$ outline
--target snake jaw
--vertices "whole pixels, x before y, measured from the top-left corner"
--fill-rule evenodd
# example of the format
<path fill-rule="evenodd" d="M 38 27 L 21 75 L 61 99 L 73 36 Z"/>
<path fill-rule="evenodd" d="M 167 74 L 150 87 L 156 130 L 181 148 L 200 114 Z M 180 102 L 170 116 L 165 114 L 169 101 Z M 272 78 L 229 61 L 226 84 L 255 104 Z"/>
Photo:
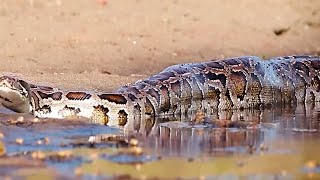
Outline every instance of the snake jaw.
<path fill-rule="evenodd" d="M 23 113 L 29 113 L 31 108 L 30 107 L 29 95 L 28 93 L 29 89 L 25 82 L 11 77 L 6 76 L 2 76 L 1 78 L 0 76 L 0 101 L 4 107 L 5 107 L 13 111 Z"/>

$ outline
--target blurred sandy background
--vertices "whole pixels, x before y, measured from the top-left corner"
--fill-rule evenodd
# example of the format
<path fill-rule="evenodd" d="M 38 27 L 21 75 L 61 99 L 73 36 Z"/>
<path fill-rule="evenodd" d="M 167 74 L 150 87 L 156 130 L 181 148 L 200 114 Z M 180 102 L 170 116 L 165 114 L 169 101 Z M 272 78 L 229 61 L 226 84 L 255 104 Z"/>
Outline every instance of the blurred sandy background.
<path fill-rule="evenodd" d="M 121 85 L 145 78 L 160 71 L 166 67 L 177 63 L 192 62 L 246 55 L 254 55 L 266 58 L 277 56 L 299 54 L 320 54 L 320 0 L 266 0 L 262 1 L 250 0 L 148 0 L 2 0 L 0 4 L 0 73 L 10 72 L 19 74 L 26 79 L 34 82 L 73 89 L 77 88 L 110 91 Z"/>

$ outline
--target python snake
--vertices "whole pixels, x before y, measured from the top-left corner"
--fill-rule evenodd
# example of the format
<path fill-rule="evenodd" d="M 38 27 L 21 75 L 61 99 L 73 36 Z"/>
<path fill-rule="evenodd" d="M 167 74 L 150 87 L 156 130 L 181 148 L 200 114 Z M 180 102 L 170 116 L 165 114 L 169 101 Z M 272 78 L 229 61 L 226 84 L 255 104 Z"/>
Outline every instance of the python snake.
<path fill-rule="evenodd" d="M 19 113 L 30 113 L 40 118 L 52 118 L 85 117 L 94 122 L 114 126 L 119 126 L 137 130 L 142 126 L 153 125 L 155 117 L 175 116 L 181 118 L 200 110 L 208 114 L 236 109 L 257 109 L 272 106 L 290 106 L 300 104 L 320 102 L 320 56 L 291 56 L 281 57 L 265 60 L 252 56 L 196 63 L 182 64 L 170 66 L 158 74 L 152 76 L 147 79 L 138 81 L 132 84 L 124 86 L 113 92 L 63 91 L 56 88 L 35 85 L 14 77 L 6 76 L 0 77 L 0 101 L 4 107 Z"/>

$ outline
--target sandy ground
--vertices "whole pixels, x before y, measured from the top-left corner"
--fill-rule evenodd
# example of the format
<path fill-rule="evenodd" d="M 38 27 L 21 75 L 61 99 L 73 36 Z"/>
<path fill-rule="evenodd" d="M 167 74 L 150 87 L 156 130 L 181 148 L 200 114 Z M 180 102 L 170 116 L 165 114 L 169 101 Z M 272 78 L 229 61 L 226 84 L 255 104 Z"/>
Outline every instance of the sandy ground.
<path fill-rule="evenodd" d="M 298 54 L 320 54 L 320 0 L 267 0 L 263 1 L 249 0 L 230 1 L 216 0 L 204 0 L 200 1 L 188 0 L 126 0 L 3 0 L 0 4 L 0 72 L 5 73 L 9 72 L 16 73 L 30 81 L 66 88 L 77 89 L 112 90 L 121 85 L 147 77 L 160 71 L 170 65 L 179 63 L 200 61 L 245 55 L 255 55 L 267 58 L 275 56 Z"/>

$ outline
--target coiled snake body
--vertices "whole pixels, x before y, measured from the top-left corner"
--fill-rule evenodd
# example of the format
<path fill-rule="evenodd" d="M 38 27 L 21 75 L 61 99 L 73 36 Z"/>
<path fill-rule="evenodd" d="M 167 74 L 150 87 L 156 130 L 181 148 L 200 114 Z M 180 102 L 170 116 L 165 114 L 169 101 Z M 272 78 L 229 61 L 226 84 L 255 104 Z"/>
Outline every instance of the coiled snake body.
<path fill-rule="evenodd" d="M 126 85 L 111 93 L 106 92 L 64 91 L 51 87 L 34 85 L 19 79 L 7 76 L 0 77 L 0 102 L 6 107 L 16 112 L 31 113 L 38 117 L 60 118 L 73 117 L 86 117 L 95 122 L 107 125 L 115 125 L 137 130 L 144 125 L 153 124 L 155 116 L 175 116 L 181 118 L 200 110 L 208 114 L 216 112 L 227 111 L 231 109 L 251 109 L 277 105 L 286 106 L 295 105 L 299 103 L 314 103 L 320 101 L 320 58 L 316 56 L 294 56 L 280 57 L 268 60 L 262 60 L 257 57 L 249 56 L 199 63 L 181 64 L 168 67 L 160 73 L 130 85 Z"/>

